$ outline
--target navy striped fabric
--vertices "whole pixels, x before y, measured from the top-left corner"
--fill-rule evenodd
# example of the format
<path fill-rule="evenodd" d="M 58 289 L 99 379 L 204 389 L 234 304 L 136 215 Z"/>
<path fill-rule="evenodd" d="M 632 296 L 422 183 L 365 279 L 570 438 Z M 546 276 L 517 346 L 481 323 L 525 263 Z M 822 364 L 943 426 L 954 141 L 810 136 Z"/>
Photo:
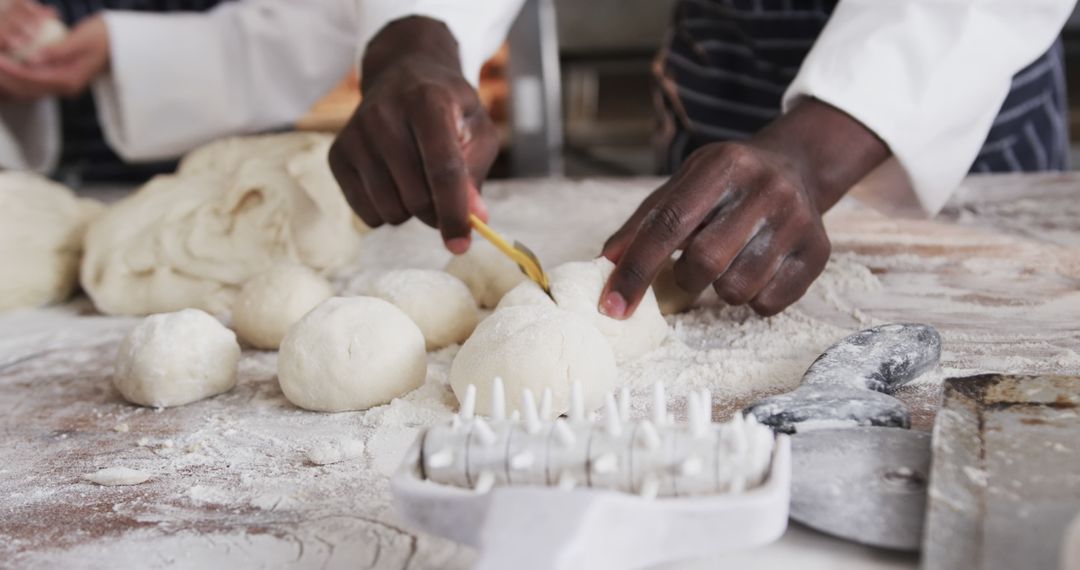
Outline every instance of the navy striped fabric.
<path fill-rule="evenodd" d="M 112 151 L 104 139 L 92 95 L 88 92 L 74 98 L 61 99 L 62 148 L 59 167 L 54 177 L 76 187 L 84 182 L 122 182 L 139 183 L 157 174 L 175 170 L 176 161 L 133 164 L 126 163 Z M 72 27 L 83 19 L 103 10 L 126 10 L 152 12 L 178 12 L 205 11 L 219 4 L 223 0 L 39 0 L 44 4 L 54 7 L 64 22 Z"/>
<path fill-rule="evenodd" d="M 675 10 L 671 33 L 654 64 L 661 119 L 662 162 L 669 172 L 674 171 L 695 149 L 711 142 L 746 139 L 779 114 L 781 98 L 834 9 L 837 0 L 680 0 Z M 1062 44 L 1059 39 L 1050 50 L 1014 77 L 1012 88 L 971 170 L 977 172 L 999 172 L 1061 170 L 1069 168 L 1069 141 Z"/>

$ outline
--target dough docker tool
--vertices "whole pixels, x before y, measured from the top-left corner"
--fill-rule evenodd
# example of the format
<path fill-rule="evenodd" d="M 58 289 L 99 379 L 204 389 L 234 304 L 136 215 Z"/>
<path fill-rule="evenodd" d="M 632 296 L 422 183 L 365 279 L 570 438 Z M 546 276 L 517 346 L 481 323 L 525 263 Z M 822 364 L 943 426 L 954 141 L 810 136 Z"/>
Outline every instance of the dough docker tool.
<path fill-rule="evenodd" d="M 538 405 L 531 390 L 523 390 L 521 411 L 507 415 L 503 383 L 496 378 L 492 385 L 492 408 L 488 419 L 475 415 L 476 388 L 469 385 L 459 413 L 450 422 L 429 428 L 417 438 L 391 482 L 396 508 L 408 523 L 426 532 L 479 548 L 475 570 L 621 570 L 748 549 L 775 541 L 785 531 L 788 517 L 791 459 L 788 437 L 740 414 L 727 423 L 711 422 L 711 398 L 706 391 L 689 394 L 687 423 L 671 422 L 662 384 L 655 385 L 652 418 L 636 421 L 629 417 L 629 391 L 607 396 L 602 422 L 586 418 L 580 383 L 572 386 L 570 413 L 564 418 L 551 418 L 551 393 L 545 390 Z"/>
<path fill-rule="evenodd" d="M 469 213 L 469 221 L 473 228 L 500 251 L 517 264 L 519 268 L 528 278 L 536 283 L 553 300 L 548 277 L 544 271 L 537 256 L 528 248 L 516 240 L 512 245 L 477 216 Z"/>

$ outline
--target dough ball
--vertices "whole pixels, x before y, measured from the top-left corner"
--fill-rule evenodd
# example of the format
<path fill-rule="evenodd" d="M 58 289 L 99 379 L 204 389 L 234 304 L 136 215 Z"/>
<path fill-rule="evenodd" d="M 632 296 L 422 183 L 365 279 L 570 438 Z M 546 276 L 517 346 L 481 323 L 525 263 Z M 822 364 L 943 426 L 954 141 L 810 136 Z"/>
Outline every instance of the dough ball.
<path fill-rule="evenodd" d="M 667 335 L 668 327 L 660 311 L 651 288 L 646 293 L 633 316 L 625 320 L 616 320 L 601 314 L 598 307 L 601 292 L 615 265 L 604 257 L 592 261 L 567 263 L 550 270 L 549 277 L 552 294 L 559 307 L 588 319 L 608 340 L 618 362 L 630 361 L 658 347 Z M 553 306 L 553 301 L 534 283 L 529 281 L 521 284 L 505 296 L 498 305 L 497 312 L 512 306 L 532 305 Z"/>
<path fill-rule="evenodd" d="M 361 410 L 384 404 L 420 386 L 425 379 L 427 363 L 423 335 L 406 314 L 390 303 L 373 297 L 334 297 L 321 303 L 290 329 L 281 344 L 278 362 L 278 379 L 286 398 L 299 407 L 311 410 L 333 412 Z"/>
<path fill-rule="evenodd" d="M 156 177 L 130 196 L 118 202 L 88 229 L 81 282 L 99 310 L 108 314 L 142 314 L 171 311 L 191 307 L 222 315 L 230 310 L 243 283 L 282 262 L 300 263 L 327 275 L 352 263 L 359 253 L 361 234 L 355 217 L 337 186 L 325 183 L 325 176 L 311 176 L 317 162 L 324 167 L 332 136 L 307 134 L 231 139 L 196 150 L 183 161 L 177 175 Z"/>
<path fill-rule="evenodd" d="M 458 279 L 444 271 L 417 269 L 403 269 L 362 276 L 351 285 L 359 294 L 381 298 L 395 305 L 413 320 L 422 332 L 428 350 L 434 350 L 453 344 L 464 342 L 474 330 L 479 319 L 476 304 L 467 287 Z"/>
<path fill-rule="evenodd" d="M 445 271 L 465 283 L 478 304 L 485 308 L 494 308 L 506 293 L 527 279 L 518 266 L 488 242 L 483 240 L 474 240 L 468 252 L 452 258 L 445 267 Z"/>
<path fill-rule="evenodd" d="M 530 388 L 538 401 L 546 387 L 552 390 L 553 413 L 560 414 L 568 411 L 573 381 L 581 381 L 586 408 L 592 410 L 600 407 L 604 398 L 616 385 L 617 373 L 615 359 L 610 346 L 596 328 L 579 315 L 550 306 L 521 306 L 500 309 L 480 323 L 473 335 L 464 344 L 453 361 L 449 377 L 451 386 L 460 401 L 471 383 L 477 387 L 477 409 L 486 415 L 491 405 L 491 383 L 495 377 L 503 378 L 508 412 L 520 408 L 523 389 Z"/>
<path fill-rule="evenodd" d="M 66 299 L 75 288 L 84 235 L 89 224 L 104 208 L 93 200 L 78 199 L 71 190 L 40 176 L 25 172 L 8 171 L 0 173 L 0 265 L 4 268 L 0 286 L 0 311 L 21 307 L 34 307 Z"/>
<path fill-rule="evenodd" d="M 241 288 L 232 314 L 234 327 L 241 338 L 253 346 L 262 349 L 276 350 L 290 327 L 318 304 L 334 295 L 333 288 L 327 280 L 306 266 L 294 264 L 280 264 L 250 280 Z"/>
<path fill-rule="evenodd" d="M 68 33 L 68 28 L 59 20 L 55 18 L 43 21 L 34 33 L 33 38 L 19 49 L 8 53 L 15 59 L 23 62 L 27 61 L 43 49 L 51 45 L 58 43 L 67 37 Z"/>
<path fill-rule="evenodd" d="M 699 295 L 687 292 L 677 284 L 674 272 L 675 259 L 670 259 L 662 266 L 652 286 L 661 315 L 670 315 L 682 313 L 690 309 L 698 299 Z"/>
<path fill-rule="evenodd" d="M 182 405 L 226 392 L 234 387 L 241 351 L 234 333 L 209 314 L 196 309 L 186 309 L 174 313 L 158 314 L 146 318 L 131 331 L 120 345 L 114 371 L 113 383 L 127 401 L 146 406 L 162 408 Z"/>

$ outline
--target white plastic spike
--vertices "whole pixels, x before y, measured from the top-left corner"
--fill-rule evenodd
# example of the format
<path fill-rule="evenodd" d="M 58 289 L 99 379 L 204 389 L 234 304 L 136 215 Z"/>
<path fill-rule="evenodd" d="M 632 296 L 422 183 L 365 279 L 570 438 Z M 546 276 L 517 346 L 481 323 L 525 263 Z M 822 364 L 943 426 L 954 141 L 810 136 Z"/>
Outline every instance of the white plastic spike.
<path fill-rule="evenodd" d="M 453 431 L 457 431 L 461 427 L 462 423 L 462 418 L 456 414 L 451 417 L 451 426 L 450 426 Z"/>
<path fill-rule="evenodd" d="M 469 420 L 473 418 L 475 414 L 476 392 L 476 386 L 470 383 L 466 388 L 465 395 L 462 401 L 459 414 L 462 420 Z"/>
<path fill-rule="evenodd" d="M 653 397 L 653 424 L 658 428 L 664 426 L 667 421 L 667 404 L 664 385 L 661 381 L 654 384 Z"/>
<path fill-rule="evenodd" d="M 691 455 L 681 462 L 678 467 L 679 474 L 686 477 L 693 477 L 698 475 L 703 471 L 704 465 L 702 459 L 696 455 Z"/>
<path fill-rule="evenodd" d="M 703 415 L 707 423 L 712 424 L 712 393 L 707 389 L 703 388 L 699 391 Z"/>
<path fill-rule="evenodd" d="M 628 387 L 623 387 L 620 391 L 619 402 L 619 409 L 620 419 L 624 422 L 630 422 L 630 392 Z"/>
<path fill-rule="evenodd" d="M 621 435 L 622 431 L 622 423 L 616 401 L 614 395 L 609 393 L 605 399 L 605 410 L 606 430 L 609 435 L 613 437 L 617 437 Z"/>
<path fill-rule="evenodd" d="M 647 474 L 642 480 L 639 491 L 640 496 L 645 499 L 654 499 L 657 497 L 659 490 L 659 480 L 652 474 Z"/>
<path fill-rule="evenodd" d="M 600 475 L 613 473 L 618 469 L 618 458 L 615 453 L 609 452 L 601 455 L 592 462 L 592 471 L 595 473 Z"/>
<path fill-rule="evenodd" d="M 562 471 L 558 479 L 557 485 L 560 490 L 569 491 L 573 489 L 577 483 L 576 478 L 568 471 Z"/>
<path fill-rule="evenodd" d="M 495 377 L 492 383 L 491 408 L 491 419 L 497 421 L 501 421 L 505 419 L 505 413 L 506 406 L 504 384 L 501 377 Z"/>
<path fill-rule="evenodd" d="M 661 444 L 660 436 L 656 428 L 652 422 L 648 420 L 643 420 L 639 426 L 637 436 L 639 445 L 646 450 L 653 451 L 657 450 Z"/>
<path fill-rule="evenodd" d="M 561 446 L 567 449 L 572 448 L 576 442 L 576 436 L 566 423 L 562 418 L 554 420 L 554 433 Z"/>
<path fill-rule="evenodd" d="M 580 381 L 573 381 L 571 388 L 571 394 L 570 411 L 569 416 L 572 422 L 581 422 L 585 420 L 584 400 L 583 393 L 583 387 Z"/>
<path fill-rule="evenodd" d="M 701 400 L 700 394 L 696 392 L 691 392 L 688 397 L 688 422 L 692 438 L 701 438 L 707 433 L 710 423 L 703 411 L 704 407 Z"/>
<path fill-rule="evenodd" d="M 474 489 L 477 494 L 484 494 L 488 492 L 493 488 L 495 481 L 494 473 L 487 471 L 482 471 L 477 479 Z"/>
<path fill-rule="evenodd" d="M 515 409 L 509 414 L 509 420 L 512 422 L 516 423 L 520 421 L 521 417 L 520 411 Z"/>
<path fill-rule="evenodd" d="M 439 469 L 449 467 L 453 462 L 454 457 L 452 449 L 448 448 L 443 448 L 431 454 L 428 458 L 428 463 L 429 467 Z"/>
<path fill-rule="evenodd" d="M 480 442 L 483 446 L 490 446 L 495 444 L 498 440 L 497 436 L 488 423 L 481 417 L 475 417 L 474 420 L 473 432 L 478 438 Z"/>
<path fill-rule="evenodd" d="M 525 388 L 522 394 L 522 404 L 525 429 L 528 434 L 534 435 L 540 431 L 542 427 L 533 393 L 531 389 Z"/>
<path fill-rule="evenodd" d="M 531 468 L 535 462 L 535 456 L 530 451 L 525 451 L 517 454 L 510 458 L 509 465 L 512 470 L 520 471 Z"/>
<path fill-rule="evenodd" d="M 541 397 L 539 409 L 539 415 L 541 420 L 546 421 L 550 421 L 552 417 L 552 410 L 553 406 L 552 402 L 553 398 L 552 390 L 549 388 L 544 388 Z"/>

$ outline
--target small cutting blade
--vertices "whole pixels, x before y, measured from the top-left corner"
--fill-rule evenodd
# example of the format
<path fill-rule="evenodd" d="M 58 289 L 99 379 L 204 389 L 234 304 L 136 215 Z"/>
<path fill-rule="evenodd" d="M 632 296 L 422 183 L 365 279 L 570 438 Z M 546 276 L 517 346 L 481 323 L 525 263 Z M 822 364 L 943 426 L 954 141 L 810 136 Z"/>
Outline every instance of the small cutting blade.
<path fill-rule="evenodd" d="M 538 285 L 553 300 L 548 277 L 541 265 L 537 256 L 526 246 L 516 241 L 512 245 L 474 214 L 470 214 L 470 223 L 481 235 L 518 265 L 520 269 L 527 277 Z"/>

